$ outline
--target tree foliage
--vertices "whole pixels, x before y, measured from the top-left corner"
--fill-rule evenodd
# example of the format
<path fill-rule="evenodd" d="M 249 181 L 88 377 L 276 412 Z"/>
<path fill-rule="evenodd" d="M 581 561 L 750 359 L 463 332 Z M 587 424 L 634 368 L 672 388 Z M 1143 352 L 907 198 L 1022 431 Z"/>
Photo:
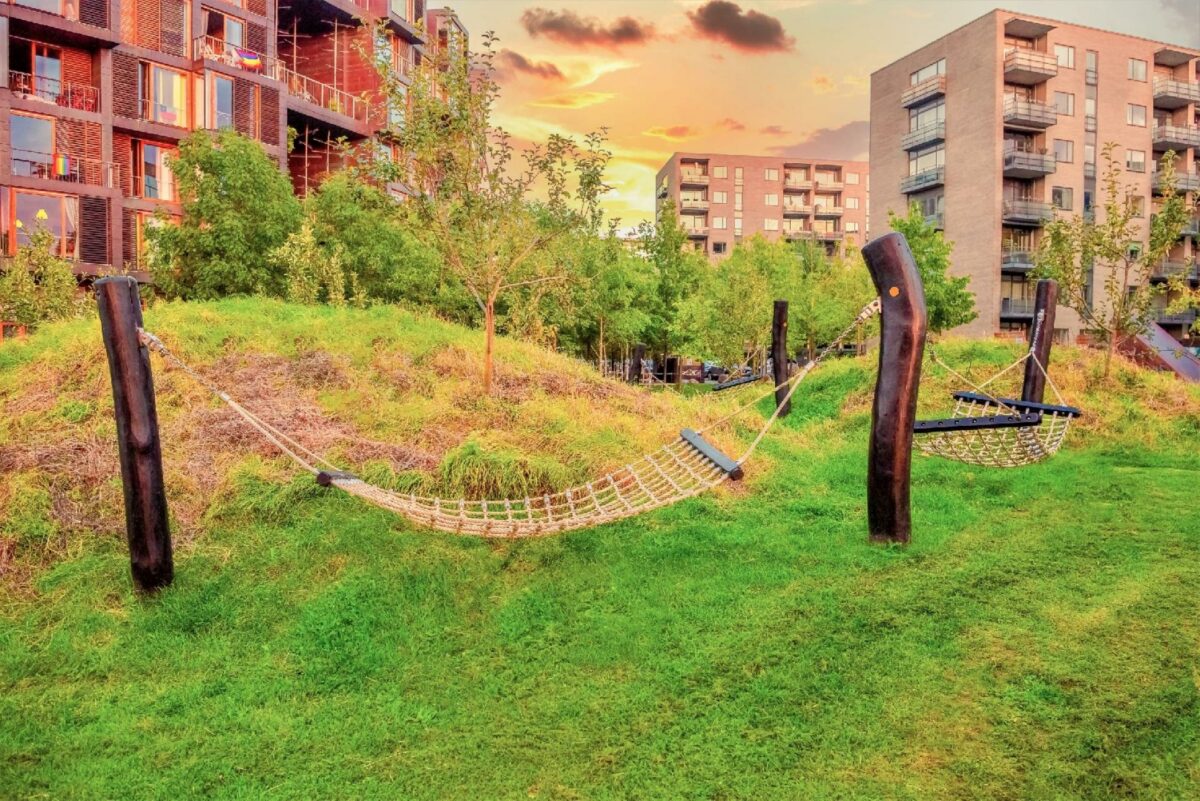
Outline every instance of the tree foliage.
<path fill-rule="evenodd" d="M 950 258 L 953 246 L 933 224 L 927 221 L 916 203 L 910 206 L 907 216 L 901 217 L 889 211 L 889 227 L 904 235 L 913 254 L 923 285 L 928 317 L 927 328 L 934 333 L 945 331 L 973 321 L 978 315 L 973 294 L 968 290 L 969 278 L 949 276 Z"/>
<path fill-rule="evenodd" d="M 1148 238 L 1143 235 L 1144 208 L 1133 186 L 1122 183 L 1122 168 L 1114 155 L 1117 145 L 1109 142 L 1102 149 L 1104 170 L 1100 184 L 1100 213 L 1093 216 L 1078 215 L 1058 218 L 1046 225 L 1036 258 L 1036 276 L 1056 279 L 1059 285 L 1059 302 L 1075 310 L 1106 347 L 1105 376 L 1109 374 L 1112 353 L 1122 341 L 1145 330 L 1156 300 L 1167 290 L 1149 279 L 1178 239 L 1188 214 L 1184 198 L 1175 189 L 1174 152 L 1163 154 L 1158 174 L 1167 176 L 1158 212 L 1150 217 Z"/>
<path fill-rule="evenodd" d="M 681 307 L 700 287 L 710 269 L 703 254 L 692 247 L 678 219 L 674 203 L 668 200 L 661 209 L 655 221 L 642 223 L 638 228 L 637 237 L 642 254 L 654 272 L 655 298 L 645 336 L 653 352 L 665 355 L 677 349 L 687 337 L 676 323 Z"/>
<path fill-rule="evenodd" d="M 20 245 L 12 259 L 0 265 L 0 320 L 35 328 L 38 324 L 71 317 L 79 312 L 81 306 L 77 301 L 77 283 L 70 263 L 56 255 L 57 237 L 42 223 L 46 218 L 46 211 L 39 211 L 27 244 Z"/>

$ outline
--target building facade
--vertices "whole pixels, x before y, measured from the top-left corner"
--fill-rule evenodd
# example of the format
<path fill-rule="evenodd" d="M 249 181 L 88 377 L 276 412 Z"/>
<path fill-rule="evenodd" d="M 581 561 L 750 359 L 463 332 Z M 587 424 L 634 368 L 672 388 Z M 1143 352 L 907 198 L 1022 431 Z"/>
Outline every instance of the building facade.
<path fill-rule="evenodd" d="M 0 71 L 5 81 L 0 96 L 0 243 L 10 256 L 38 222 L 53 232 L 60 255 L 73 261 L 83 278 L 144 265 L 144 232 L 159 211 L 178 214 L 178 200 L 167 160 L 193 130 L 231 128 L 257 140 L 291 177 L 296 191 L 304 194 L 348 160 L 345 146 L 374 141 L 372 152 L 390 156 L 386 132 L 404 110 L 388 108 L 376 64 L 387 63 L 402 88 L 424 47 L 425 0 L 50 0 L 12 0 L 0 5 Z M 288 128 L 296 131 L 293 149 L 288 153 Z M 430 17 L 444 28 L 448 14 Z"/>
<path fill-rule="evenodd" d="M 970 277 L 980 315 L 962 331 L 977 337 L 1026 330 L 1033 318 L 1034 283 L 1029 277 L 1044 224 L 1059 214 L 1103 214 L 1096 184 L 1103 173 L 1102 148 L 1111 141 L 1143 216 L 1141 226 L 1145 235 L 1162 186 L 1155 162 L 1168 148 L 1177 152 L 1178 185 L 1194 210 L 1200 183 L 1196 151 L 1200 144 L 1200 85 L 1197 72 L 1199 51 L 1024 14 L 996 9 L 872 74 L 870 164 L 875 178 L 875 207 L 880 218 L 916 203 L 953 243 L 952 272 Z M 1197 228 L 1195 216 L 1153 278 L 1162 281 L 1173 271 L 1190 270 L 1194 280 Z M 1076 314 L 1060 308 L 1056 325 L 1060 338 L 1077 335 L 1084 326 Z M 1182 338 L 1193 316 L 1158 314 L 1160 323 Z M 1103 280 L 1096 280 L 1090 291 L 1102 300 Z"/>
<path fill-rule="evenodd" d="M 769 157 L 699 153 L 675 153 L 656 175 L 656 216 L 668 200 L 672 200 L 683 226 L 696 247 L 717 260 L 729 254 L 737 242 L 759 233 L 770 239 L 808 239 L 823 243 L 830 252 L 840 251 L 846 244 L 862 245 L 867 239 L 868 177 L 867 162 L 788 157 Z"/>

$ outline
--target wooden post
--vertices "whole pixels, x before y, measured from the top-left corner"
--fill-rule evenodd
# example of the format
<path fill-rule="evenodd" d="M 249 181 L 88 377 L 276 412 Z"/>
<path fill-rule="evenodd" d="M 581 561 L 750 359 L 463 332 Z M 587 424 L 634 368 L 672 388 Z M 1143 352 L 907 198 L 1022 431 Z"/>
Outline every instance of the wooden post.
<path fill-rule="evenodd" d="M 629 383 L 641 383 L 642 366 L 645 358 L 646 347 L 644 344 L 638 343 L 635 347 L 632 361 L 629 367 L 628 375 L 627 379 Z"/>
<path fill-rule="evenodd" d="M 1042 279 L 1037 282 L 1034 322 L 1030 329 L 1030 347 L 1040 364 L 1048 370 L 1053 340 L 1058 288 L 1057 282 L 1051 279 Z M 1043 403 L 1046 380 L 1046 376 L 1032 358 L 1026 361 L 1021 399 L 1037 403 Z"/>
<path fill-rule="evenodd" d="M 788 368 L 787 334 L 788 316 L 788 300 L 775 300 L 773 310 L 771 355 L 773 366 L 773 380 L 776 387 L 775 392 L 775 398 L 780 417 L 786 416 L 790 412 L 791 400 L 787 398 L 789 388 L 783 385 L 787 381 L 789 373 Z"/>
<path fill-rule="evenodd" d="M 907 543 L 911 537 L 910 491 L 913 430 L 925 339 L 927 316 L 922 284 L 911 252 L 902 234 L 890 233 L 872 241 L 861 251 L 881 300 L 881 337 L 877 379 L 872 416 L 868 469 L 868 520 L 870 539 L 875 542 Z"/>
<path fill-rule="evenodd" d="M 154 389 L 148 351 L 140 342 L 138 332 L 142 318 L 137 282 L 132 277 L 118 276 L 99 279 L 94 285 L 102 331 L 110 369 L 125 505 L 128 542 L 133 579 L 140 590 L 151 591 L 170 584 L 173 578 L 173 564 Z"/>

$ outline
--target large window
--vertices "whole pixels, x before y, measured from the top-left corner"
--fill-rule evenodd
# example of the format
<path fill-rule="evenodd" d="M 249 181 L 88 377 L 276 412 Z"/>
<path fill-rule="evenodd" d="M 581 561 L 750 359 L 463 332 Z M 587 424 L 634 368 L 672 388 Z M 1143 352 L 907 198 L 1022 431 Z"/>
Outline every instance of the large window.
<path fill-rule="evenodd" d="M 167 200 L 175 200 L 175 190 L 173 177 L 167 162 L 168 155 L 173 155 L 173 151 L 159 144 L 135 140 L 133 144 L 134 182 L 135 195 L 146 199 Z"/>
<path fill-rule="evenodd" d="M 726 204 L 728 201 L 727 191 L 714 191 L 712 197 L 712 202 L 716 204 Z"/>
<path fill-rule="evenodd" d="M 859 198 L 855 197 L 847 197 L 845 202 L 846 204 L 846 208 L 855 210 L 860 208 Z"/>
<path fill-rule="evenodd" d="M 45 228 L 53 237 L 51 248 L 56 255 L 71 259 L 78 259 L 78 199 L 72 196 L 12 189 L 10 199 L 10 218 L 8 222 L 8 253 L 13 254 L 18 246 L 28 246 L 34 231 L 39 227 Z"/>
<path fill-rule="evenodd" d="M 64 0 L 14 0 L 14 4 L 26 7 L 31 8 L 66 17 L 70 19 L 77 19 L 77 14 L 75 11 L 76 3 L 72 2 L 64 2 Z"/>
<path fill-rule="evenodd" d="M 764 206 L 779 206 L 779 197 L 777 193 L 768 193 L 764 195 Z"/>
<path fill-rule="evenodd" d="M 206 36 L 215 42 L 223 43 L 233 48 L 240 48 L 244 46 L 244 33 L 245 23 L 241 20 L 207 8 L 202 8 L 202 28 Z"/>
<path fill-rule="evenodd" d="M 1073 163 L 1073 140 L 1068 140 L 1054 139 L 1054 152 L 1056 159 L 1059 163 Z"/>
<path fill-rule="evenodd" d="M 1055 107 L 1059 115 L 1069 116 L 1073 116 L 1075 112 L 1075 94 L 1056 91 L 1054 94 Z"/>
<path fill-rule="evenodd" d="M 768 181 L 779 181 L 779 173 L 778 169 L 774 168 L 764 168 L 764 179 Z"/>
<path fill-rule="evenodd" d="M 1133 150 L 1131 149 L 1126 151 L 1126 169 L 1131 172 L 1145 172 L 1146 168 L 1146 153 L 1142 150 Z"/>
<path fill-rule="evenodd" d="M 67 174 L 57 175 L 56 170 L 69 169 L 69 162 L 60 162 L 55 159 L 55 123 L 53 118 L 14 113 L 10 117 L 10 135 L 11 165 L 13 175 L 27 177 L 67 177 Z"/>
<path fill-rule="evenodd" d="M 153 121 L 180 127 L 187 127 L 186 79 L 183 73 L 154 64 L 143 63 L 139 75 L 139 96 L 142 108 L 143 117 Z"/>
<path fill-rule="evenodd" d="M 1127 104 L 1127 124 L 1141 127 L 1145 127 L 1147 123 L 1147 109 L 1145 105 L 1131 104 Z"/>
<path fill-rule="evenodd" d="M 941 144 L 935 146 L 909 152 L 909 169 L 908 174 L 912 176 L 937 169 L 944 166 L 945 149 Z"/>
<path fill-rule="evenodd" d="M 773 218 L 765 218 L 763 222 L 763 230 L 768 231 L 779 231 L 779 219 Z"/>
<path fill-rule="evenodd" d="M 909 110 L 909 132 L 915 131 L 944 122 L 945 118 L 945 105 L 944 100 L 940 99 L 933 103 Z"/>
<path fill-rule="evenodd" d="M 1065 187 L 1053 186 L 1051 192 L 1051 199 L 1053 207 L 1070 212 L 1073 208 L 1073 189 L 1069 187 Z"/>
<path fill-rule="evenodd" d="M 1075 65 L 1075 51 L 1074 47 L 1066 45 L 1056 44 L 1054 47 L 1054 52 L 1059 66 L 1063 68 L 1074 69 Z"/>
<path fill-rule="evenodd" d="M 713 177 L 715 178 L 724 179 L 728 177 L 728 168 L 724 165 L 713 166 Z"/>
<path fill-rule="evenodd" d="M 946 71 L 946 62 L 944 58 L 910 74 L 910 85 L 916 85 L 940 75 L 944 75 Z"/>
<path fill-rule="evenodd" d="M 216 129 L 232 127 L 234 123 L 234 84 L 232 79 L 214 75 L 212 75 L 212 96 L 209 126 Z"/>
<path fill-rule="evenodd" d="M 13 38 L 10 45 L 9 66 L 11 72 L 10 89 L 16 92 L 33 95 L 42 99 L 57 102 L 62 92 L 62 56 L 59 48 L 27 40 Z"/>
<path fill-rule="evenodd" d="M 1128 61 L 1128 79 L 1145 82 L 1147 79 L 1147 62 L 1143 60 L 1131 58 Z"/>

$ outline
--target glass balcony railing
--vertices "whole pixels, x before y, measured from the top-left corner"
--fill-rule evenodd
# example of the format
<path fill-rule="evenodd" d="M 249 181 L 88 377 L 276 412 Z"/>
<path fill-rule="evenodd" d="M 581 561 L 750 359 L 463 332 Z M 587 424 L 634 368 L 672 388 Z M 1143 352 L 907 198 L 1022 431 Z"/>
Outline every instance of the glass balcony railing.
<path fill-rule="evenodd" d="M 1181 151 L 1194 147 L 1200 147 L 1200 127 L 1193 125 L 1183 125 L 1161 124 L 1154 127 L 1152 137 L 1153 144 L 1159 148 L 1170 148 Z"/>
<path fill-rule="evenodd" d="M 1014 199 L 1004 201 L 1002 208 L 1002 217 L 1007 222 L 1039 225 L 1052 219 L 1054 215 L 1054 210 L 1051 204 L 1043 201 L 1032 199 Z"/>
<path fill-rule="evenodd" d="M 1032 317 L 1034 313 L 1036 304 L 1034 299 L 1016 298 L 1005 297 L 1001 299 L 1001 308 L 1000 313 L 1002 317 Z"/>
<path fill-rule="evenodd" d="M 1024 85 L 1031 85 L 1044 82 L 1058 74 L 1058 63 L 1056 57 L 1050 54 L 1025 48 L 1009 48 L 1004 55 L 1004 78 L 1006 82 Z"/>
<path fill-rule="evenodd" d="M 908 176 L 901 181 L 900 191 L 906 194 L 913 193 L 944 184 L 945 172 L 943 167 L 936 167 Z"/>
<path fill-rule="evenodd" d="M 902 148 L 906 150 L 912 150 L 926 145 L 944 141 L 945 137 L 945 123 L 936 123 L 909 132 L 902 137 Z"/>
<path fill-rule="evenodd" d="M 1058 113 L 1055 107 L 1039 102 L 1010 97 L 1005 99 L 1003 110 L 1005 124 L 1011 127 L 1042 129 L 1052 126 L 1057 122 Z"/>
<path fill-rule="evenodd" d="M 938 75 L 909 87 L 901 93 L 901 105 L 906 108 L 915 106 L 937 97 L 944 96 L 946 92 L 946 75 Z"/>
<path fill-rule="evenodd" d="M 189 120 L 186 107 L 176 102 L 159 102 L 151 99 L 143 98 L 138 101 L 140 119 L 183 128 L 189 127 Z"/>
<path fill-rule="evenodd" d="M 1173 109 L 1185 106 L 1189 104 L 1200 104 L 1200 82 L 1192 81 L 1183 81 L 1161 77 L 1155 77 L 1153 84 L 1154 102 L 1156 107 Z"/>
<path fill-rule="evenodd" d="M 683 184 L 700 185 L 708 185 L 709 181 L 709 173 L 692 170 L 683 170 L 681 173 L 681 181 Z"/>

